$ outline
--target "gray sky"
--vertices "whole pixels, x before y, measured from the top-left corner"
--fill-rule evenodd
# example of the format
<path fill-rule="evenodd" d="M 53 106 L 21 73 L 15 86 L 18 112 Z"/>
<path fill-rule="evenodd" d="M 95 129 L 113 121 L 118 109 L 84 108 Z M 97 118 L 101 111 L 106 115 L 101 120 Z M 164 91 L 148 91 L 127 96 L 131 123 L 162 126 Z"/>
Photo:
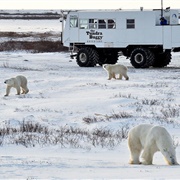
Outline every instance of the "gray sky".
<path fill-rule="evenodd" d="M 144 9 L 157 9 L 161 8 L 161 2 L 162 0 L 0 0 L 0 9 L 51 9 L 120 9 L 118 8 L 127 9 L 139 9 L 140 7 L 144 7 Z M 180 9 L 180 0 L 163 0 L 163 6 L 165 8 L 170 6 L 173 9 Z"/>

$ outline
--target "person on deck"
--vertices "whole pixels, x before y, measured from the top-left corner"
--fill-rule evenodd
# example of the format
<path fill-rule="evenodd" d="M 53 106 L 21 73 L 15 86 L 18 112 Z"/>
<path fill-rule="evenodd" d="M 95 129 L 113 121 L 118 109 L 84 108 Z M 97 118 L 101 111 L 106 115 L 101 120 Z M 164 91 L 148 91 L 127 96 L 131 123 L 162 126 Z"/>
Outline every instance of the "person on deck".
<path fill-rule="evenodd" d="M 160 24 L 163 25 L 167 25 L 168 24 L 166 19 L 163 17 L 161 17 L 160 20 Z"/>

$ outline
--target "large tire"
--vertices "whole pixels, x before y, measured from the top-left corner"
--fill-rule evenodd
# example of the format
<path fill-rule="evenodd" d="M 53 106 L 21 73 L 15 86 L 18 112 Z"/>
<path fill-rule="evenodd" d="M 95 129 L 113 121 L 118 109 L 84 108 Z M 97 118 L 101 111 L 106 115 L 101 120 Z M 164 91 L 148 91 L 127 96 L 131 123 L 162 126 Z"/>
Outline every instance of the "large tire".
<path fill-rule="evenodd" d="M 172 51 L 168 50 L 162 53 L 156 53 L 155 56 L 155 61 L 153 65 L 153 67 L 164 67 L 168 65 L 171 61 L 172 55 L 171 56 L 171 52 Z"/>
<path fill-rule="evenodd" d="M 102 66 L 104 64 L 116 64 L 118 60 L 118 58 L 119 56 L 117 51 L 112 51 L 110 52 L 99 52 L 99 59 L 98 64 Z"/>
<path fill-rule="evenodd" d="M 76 60 L 77 64 L 81 67 L 92 67 L 96 66 L 97 62 L 98 64 L 98 59 L 99 59 L 97 51 L 92 48 L 88 47 L 84 47 L 82 48 L 81 48 L 77 54 Z"/>
<path fill-rule="evenodd" d="M 147 68 L 153 65 L 154 63 L 155 58 L 154 53 L 149 50 L 150 49 L 142 48 L 137 48 L 133 50 L 130 57 L 131 64 L 136 68 Z"/>

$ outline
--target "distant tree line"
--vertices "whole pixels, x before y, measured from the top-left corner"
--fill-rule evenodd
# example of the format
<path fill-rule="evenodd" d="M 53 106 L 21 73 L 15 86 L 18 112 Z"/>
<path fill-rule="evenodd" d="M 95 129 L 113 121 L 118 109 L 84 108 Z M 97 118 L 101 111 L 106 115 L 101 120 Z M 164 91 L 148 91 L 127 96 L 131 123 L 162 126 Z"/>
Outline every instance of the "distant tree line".
<path fill-rule="evenodd" d="M 62 16 L 56 12 L 52 13 L 53 12 L 39 13 L 13 13 L 1 12 L 0 15 L 0 19 L 58 19 Z"/>

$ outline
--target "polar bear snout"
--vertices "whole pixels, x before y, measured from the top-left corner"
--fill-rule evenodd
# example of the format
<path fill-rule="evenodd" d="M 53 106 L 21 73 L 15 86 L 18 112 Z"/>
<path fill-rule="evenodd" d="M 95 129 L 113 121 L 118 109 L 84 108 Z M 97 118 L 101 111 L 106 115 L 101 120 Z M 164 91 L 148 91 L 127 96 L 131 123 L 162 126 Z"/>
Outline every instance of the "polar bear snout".
<path fill-rule="evenodd" d="M 4 83 L 7 84 L 7 80 L 5 80 Z"/>
<path fill-rule="evenodd" d="M 168 162 L 169 165 L 179 165 L 176 159 L 176 157 L 172 156 L 170 156 L 170 160 L 172 161 Z"/>

